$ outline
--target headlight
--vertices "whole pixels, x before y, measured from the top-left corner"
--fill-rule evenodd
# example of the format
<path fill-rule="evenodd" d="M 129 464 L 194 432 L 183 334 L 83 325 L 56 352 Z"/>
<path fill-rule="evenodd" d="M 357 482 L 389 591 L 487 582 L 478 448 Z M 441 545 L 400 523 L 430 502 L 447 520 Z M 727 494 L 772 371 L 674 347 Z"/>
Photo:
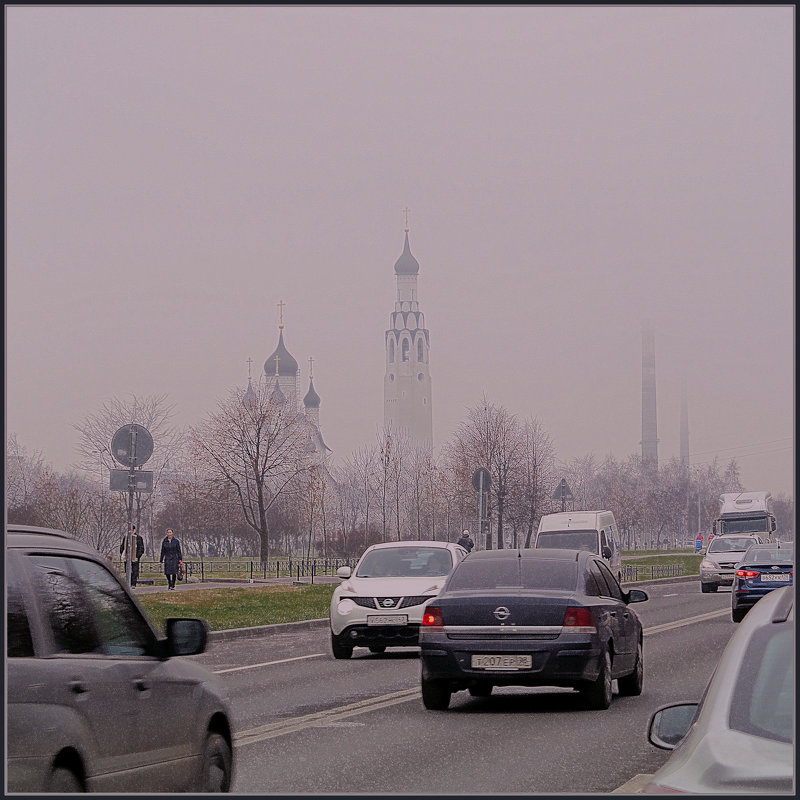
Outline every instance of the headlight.
<path fill-rule="evenodd" d="M 707 569 L 705 570 L 714 569 L 718 569 L 717 565 L 713 562 L 708 560 L 703 560 L 700 565 L 701 569 Z"/>
<path fill-rule="evenodd" d="M 345 615 L 350 613 L 357 605 L 351 600 L 346 598 L 340 600 L 337 606 L 337 610 L 339 614 Z"/>

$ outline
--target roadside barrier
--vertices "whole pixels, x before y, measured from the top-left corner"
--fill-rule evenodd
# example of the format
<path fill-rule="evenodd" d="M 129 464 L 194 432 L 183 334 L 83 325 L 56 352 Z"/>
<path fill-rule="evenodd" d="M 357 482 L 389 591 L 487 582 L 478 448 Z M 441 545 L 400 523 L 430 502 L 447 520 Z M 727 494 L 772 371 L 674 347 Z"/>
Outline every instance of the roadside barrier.
<path fill-rule="evenodd" d="M 683 564 L 653 565 L 633 565 L 627 564 L 622 566 L 621 574 L 622 582 L 632 582 L 646 580 L 653 580 L 658 578 L 683 576 L 685 573 Z"/>

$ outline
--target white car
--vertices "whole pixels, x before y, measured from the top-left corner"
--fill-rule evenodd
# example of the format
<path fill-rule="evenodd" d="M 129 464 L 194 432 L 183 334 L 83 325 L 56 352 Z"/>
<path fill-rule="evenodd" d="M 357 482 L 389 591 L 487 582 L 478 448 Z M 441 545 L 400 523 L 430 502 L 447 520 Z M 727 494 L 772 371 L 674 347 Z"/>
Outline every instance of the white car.
<path fill-rule="evenodd" d="M 355 646 L 368 647 L 372 653 L 383 653 L 387 646 L 417 646 L 424 604 L 439 593 L 452 569 L 468 554 L 461 545 L 440 541 L 415 541 L 382 542 L 366 549 L 352 573 L 349 567 L 342 567 L 336 572 L 342 582 L 334 591 L 330 609 L 331 649 L 335 659 L 349 659 Z"/>

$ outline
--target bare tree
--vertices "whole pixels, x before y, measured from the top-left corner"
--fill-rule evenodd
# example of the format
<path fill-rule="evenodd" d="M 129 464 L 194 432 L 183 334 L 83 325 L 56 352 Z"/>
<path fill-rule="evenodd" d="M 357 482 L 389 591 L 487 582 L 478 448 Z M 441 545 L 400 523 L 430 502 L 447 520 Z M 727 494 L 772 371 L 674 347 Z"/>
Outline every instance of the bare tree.
<path fill-rule="evenodd" d="M 291 404 L 274 392 L 270 393 L 262 379 L 251 396 L 236 388 L 201 425 L 191 429 L 190 435 L 198 456 L 204 455 L 214 464 L 220 476 L 229 482 L 238 498 L 247 523 L 260 537 L 260 555 L 263 563 L 269 557 L 269 535 L 268 512 L 278 499 L 298 489 L 298 478 L 313 465 L 307 450 L 308 434 L 304 419 Z"/>

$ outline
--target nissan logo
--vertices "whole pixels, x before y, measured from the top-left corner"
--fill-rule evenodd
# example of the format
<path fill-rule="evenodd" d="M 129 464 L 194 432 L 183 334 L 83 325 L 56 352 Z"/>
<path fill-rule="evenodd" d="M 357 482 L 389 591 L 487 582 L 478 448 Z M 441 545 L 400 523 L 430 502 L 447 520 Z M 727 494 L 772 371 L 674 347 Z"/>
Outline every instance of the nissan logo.
<path fill-rule="evenodd" d="M 510 617 L 510 611 L 505 606 L 501 606 L 494 609 L 493 615 L 500 621 L 504 621 Z"/>
<path fill-rule="evenodd" d="M 391 607 L 394 605 L 394 601 L 390 598 L 385 598 L 382 604 L 382 605 L 387 608 Z"/>

